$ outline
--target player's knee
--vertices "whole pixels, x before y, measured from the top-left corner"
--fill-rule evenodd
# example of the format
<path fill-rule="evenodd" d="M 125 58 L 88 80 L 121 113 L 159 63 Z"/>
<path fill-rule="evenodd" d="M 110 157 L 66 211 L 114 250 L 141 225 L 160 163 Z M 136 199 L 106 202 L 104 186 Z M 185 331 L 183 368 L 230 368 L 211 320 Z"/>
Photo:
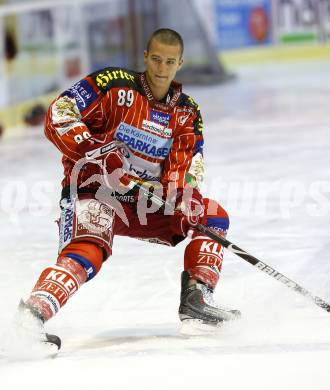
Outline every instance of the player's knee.
<path fill-rule="evenodd" d="M 214 200 L 208 198 L 204 198 L 204 205 L 205 211 L 202 223 L 208 227 L 214 230 L 226 233 L 228 231 L 230 222 L 228 214 L 224 208 L 220 204 Z"/>
<path fill-rule="evenodd" d="M 64 256 L 68 257 L 72 259 L 82 266 L 86 272 L 87 276 L 87 281 L 91 280 L 100 270 L 103 262 L 105 260 L 104 256 L 104 252 L 101 247 L 94 243 L 88 242 L 74 242 L 66 246 L 61 252 L 59 256 L 59 259 Z"/>

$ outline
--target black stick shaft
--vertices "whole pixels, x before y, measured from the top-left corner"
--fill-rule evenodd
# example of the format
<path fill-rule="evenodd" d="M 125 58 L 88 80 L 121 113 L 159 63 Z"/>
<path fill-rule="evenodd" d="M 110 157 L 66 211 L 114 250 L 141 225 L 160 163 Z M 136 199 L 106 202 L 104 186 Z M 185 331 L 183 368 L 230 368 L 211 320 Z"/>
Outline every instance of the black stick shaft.
<path fill-rule="evenodd" d="M 328 312 L 330 312 L 330 305 L 323 300 L 319 297 L 313 295 L 307 290 L 292 280 L 288 278 L 270 266 L 251 255 L 244 250 L 230 242 L 226 238 L 219 236 L 202 224 L 197 224 L 196 229 L 203 233 L 226 248 L 230 251 L 243 259 L 263 272 L 282 283 L 289 288 L 306 297 L 312 300 L 314 303 Z"/>

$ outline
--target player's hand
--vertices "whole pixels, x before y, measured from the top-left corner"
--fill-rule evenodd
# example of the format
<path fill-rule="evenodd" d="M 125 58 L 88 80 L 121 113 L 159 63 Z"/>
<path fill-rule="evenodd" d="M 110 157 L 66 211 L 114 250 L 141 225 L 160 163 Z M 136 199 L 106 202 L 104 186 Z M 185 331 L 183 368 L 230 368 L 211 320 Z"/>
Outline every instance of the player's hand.
<path fill-rule="evenodd" d="M 197 225 L 200 221 L 204 214 L 204 210 L 203 197 L 197 189 L 187 186 L 186 186 L 184 190 L 180 190 L 177 194 L 176 197 L 174 214 L 173 219 L 173 223 L 177 226 L 174 228 L 178 229 L 182 235 L 186 236 L 189 229 Z"/>
<path fill-rule="evenodd" d="M 125 162 L 130 155 L 127 146 L 123 142 L 117 141 L 112 141 L 112 149 L 104 156 L 102 156 L 103 171 L 107 178 L 107 180 L 110 186 L 115 189 L 120 184 L 125 186 L 129 185 L 131 181 L 124 168 L 125 166 Z"/>

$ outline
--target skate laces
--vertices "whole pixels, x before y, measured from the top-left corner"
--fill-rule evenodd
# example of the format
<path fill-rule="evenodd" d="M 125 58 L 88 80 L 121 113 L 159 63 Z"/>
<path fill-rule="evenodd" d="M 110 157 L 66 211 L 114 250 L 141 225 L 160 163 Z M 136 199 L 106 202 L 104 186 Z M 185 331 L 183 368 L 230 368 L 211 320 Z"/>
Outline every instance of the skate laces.
<path fill-rule="evenodd" d="M 223 305 L 221 305 L 215 301 L 213 291 L 206 285 L 201 283 L 197 283 L 198 287 L 202 292 L 205 303 L 212 307 L 225 311 L 231 311 L 231 309 Z"/>
<path fill-rule="evenodd" d="M 218 307 L 220 306 L 215 302 L 212 290 L 209 289 L 206 285 L 201 283 L 197 283 L 198 287 L 202 292 L 205 303 L 213 307 L 219 308 Z"/>

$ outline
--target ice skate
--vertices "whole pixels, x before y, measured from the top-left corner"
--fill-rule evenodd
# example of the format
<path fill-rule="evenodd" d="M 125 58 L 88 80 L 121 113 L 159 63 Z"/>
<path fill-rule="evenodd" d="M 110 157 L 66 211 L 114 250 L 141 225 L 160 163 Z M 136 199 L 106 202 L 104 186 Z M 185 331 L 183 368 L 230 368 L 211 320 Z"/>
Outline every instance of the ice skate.
<path fill-rule="evenodd" d="M 215 304 L 213 300 L 213 292 L 205 284 L 197 282 L 195 285 L 189 286 L 190 277 L 187 271 L 183 271 L 181 277 L 181 298 L 179 310 L 179 317 L 182 323 L 181 329 L 181 333 L 186 334 L 201 334 L 213 332 L 217 328 L 221 326 L 223 322 L 238 319 L 241 315 L 240 311 L 221 307 Z"/>
<path fill-rule="evenodd" d="M 24 359 L 50 357 L 55 356 L 61 347 L 61 341 L 59 337 L 55 335 L 49 334 L 44 331 L 44 322 L 41 316 L 34 308 L 30 307 L 21 299 L 12 327 L 7 334 L 5 346 L 5 351 L 9 358 Z"/>

